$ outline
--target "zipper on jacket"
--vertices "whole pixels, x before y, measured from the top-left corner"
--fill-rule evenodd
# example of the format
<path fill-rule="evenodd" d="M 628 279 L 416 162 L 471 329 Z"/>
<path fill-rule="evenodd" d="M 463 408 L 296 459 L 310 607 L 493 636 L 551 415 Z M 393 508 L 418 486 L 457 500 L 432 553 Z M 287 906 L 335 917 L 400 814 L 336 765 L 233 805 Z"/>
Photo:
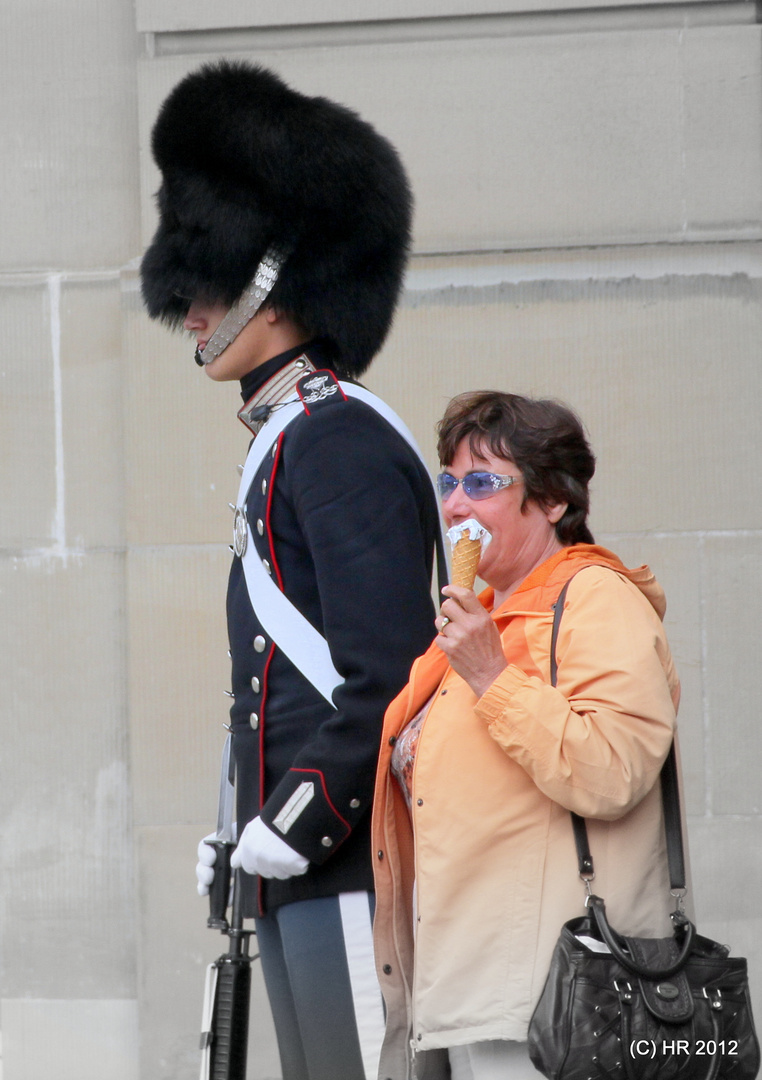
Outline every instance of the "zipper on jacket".
<path fill-rule="evenodd" d="M 412 1025 L 413 1015 L 413 988 L 408 983 L 401 957 L 401 953 L 397 933 L 396 921 L 392 919 L 392 940 L 397 964 L 398 964 L 405 993 L 405 1017 L 408 1024 Z M 416 1056 L 417 1048 L 414 1040 L 411 1036 L 408 1041 L 407 1051 L 403 1051 L 406 1059 L 407 1080 L 417 1080 L 416 1065 Z M 393 848 L 389 842 L 388 823 L 385 812 L 383 827 L 383 841 L 387 851 Z M 393 860 L 389 859 L 388 864 L 392 879 L 392 889 L 396 890 L 398 886 L 396 878 Z M 389 772 L 389 783 L 396 784 L 396 781 Z M 408 1030 L 408 1034 L 412 1035 L 412 1026 Z M 398 1054 L 403 1048 L 398 1046 Z"/>
<path fill-rule="evenodd" d="M 411 800 L 410 815 L 413 834 L 414 866 L 414 892 L 413 929 L 414 951 L 412 984 L 410 988 L 410 1012 L 408 1018 L 411 1024 L 411 1037 L 409 1041 L 409 1080 L 417 1080 L 417 1057 L 418 1049 L 416 1035 L 416 1000 L 417 966 L 415 958 L 417 942 L 417 926 L 419 899 L 416 830 L 416 817 L 414 809 L 417 804 L 416 795 L 416 777 L 417 765 L 425 731 L 425 725 L 435 701 L 443 691 L 443 685 L 449 672 L 449 668 L 440 681 L 429 703 L 419 736 L 411 780 Z"/>
<path fill-rule="evenodd" d="M 409 1074 L 410 1080 L 417 1080 L 416 1058 L 417 1050 L 415 1038 L 414 1037 L 410 1039 L 410 1053 Z"/>
<path fill-rule="evenodd" d="M 410 1080 L 417 1080 L 416 1009 L 417 965 L 418 931 L 418 907 L 419 903 L 418 882 L 418 870 L 416 830 L 416 817 L 414 809 L 416 804 L 415 793 L 415 786 L 416 768 L 424 732 L 426 720 L 433 704 L 432 702 L 423 721 L 419 735 L 411 778 L 411 801 L 410 812 L 413 837 L 413 908 L 412 913 L 413 925 L 412 929 L 413 939 L 413 967 L 411 993 L 410 1016 L 411 1029 L 409 1074 Z M 442 683 L 435 693 L 438 694 L 441 687 Z"/>
<path fill-rule="evenodd" d="M 419 881 L 417 853 L 418 846 L 416 836 L 417 830 L 415 808 L 417 804 L 416 793 L 416 774 L 419 757 L 425 733 L 426 722 L 437 698 L 441 695 L 447 675 L 445 672 L 428 707 L 420 730 L 411 779 L 411 805 L 410 812 L 413 835 L 414 867 L 414 877 L 413 894 L 414 902 L 412 915 L 413 921 L 413 974 L 411 990 L 411 1000 L 410 1019 L 412 1026 L 410 1044 L 410 1080 L 417 1080 L 417 1056 L 418 1051 L 416 1033 L 417 964 L 416 960 L 418 928 L 418 915 L 420 896 L 418 885 Z"/>

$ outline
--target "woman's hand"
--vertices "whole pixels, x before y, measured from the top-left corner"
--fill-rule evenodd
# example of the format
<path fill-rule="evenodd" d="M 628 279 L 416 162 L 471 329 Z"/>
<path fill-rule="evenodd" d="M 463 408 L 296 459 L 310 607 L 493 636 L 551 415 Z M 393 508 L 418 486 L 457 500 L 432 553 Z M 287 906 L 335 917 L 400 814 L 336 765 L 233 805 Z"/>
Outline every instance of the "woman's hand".
<path fill-rule="evenodd" d="M 499 633 L 490 615 L 478 600 L 473 590 L 458 586 L 450 585 L 441 590 L 447 598 L 443 603 L 435 624 L 439 632 L 436 643 L 447 656 L 452 667 L 470 686 L 480 698 L 508 665 L 503 652 Z"/>

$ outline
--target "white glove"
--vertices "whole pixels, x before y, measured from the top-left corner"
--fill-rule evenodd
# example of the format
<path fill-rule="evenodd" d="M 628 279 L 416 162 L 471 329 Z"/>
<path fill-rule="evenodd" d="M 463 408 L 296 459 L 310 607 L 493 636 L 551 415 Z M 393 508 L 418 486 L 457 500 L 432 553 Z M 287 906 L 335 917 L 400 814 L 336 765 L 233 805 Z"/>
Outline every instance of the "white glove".
<path fill-rule="evenodd" d="M 263 823 L 260 817 L 256 817 L 246 825 L 239 842 L 231 858 L 231 865 L 233 869 L 241 868 L 248 873 L 281 880 L 304 874 L 309 866 L 309 861 L 282 840 Z"/>
<path fill-rule="evenodd" d="M 216 832 L 203 839 L 198 845 L 197 853 L 198 861 L 196 866 L 197 888 L 199 896 L 207 896 L 214 877 L 214 866 L 217 856 L 217 852 L 211 845 L 216 839 Z"/>
<path fill-rule="evenodd" d="M 217 839 L 217 834 L 213 833 L 204 838 L 199 844 L 197 850 L 198 862 L 196 866 L 197 889 L 199 896 L 206 896 L 214 879 L 214 867 L 217 856 L 216 849 L 211 846 Z M 237 836 L 237 827 L 234 821 L 232 827 L 233 841 Z"/>

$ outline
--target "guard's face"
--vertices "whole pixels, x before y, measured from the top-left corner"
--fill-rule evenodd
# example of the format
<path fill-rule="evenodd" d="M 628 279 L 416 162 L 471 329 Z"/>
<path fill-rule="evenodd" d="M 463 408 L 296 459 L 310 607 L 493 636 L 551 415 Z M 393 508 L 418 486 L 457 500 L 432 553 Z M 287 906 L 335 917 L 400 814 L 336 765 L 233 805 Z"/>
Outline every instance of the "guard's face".
<path fill-rule="evenodd" d="M 226 381 L 239 380 L 268 358 L 266 342 L 268 338 L 266 312 L 258 312 L 216 359 L 203 366 L 207 376 L 215 381 Z M 192 301 L 184 322 L 185 329 L 195 335 L 198 348 L 203 350 L 229 310 L 226 304 L 200 301 Z"/>

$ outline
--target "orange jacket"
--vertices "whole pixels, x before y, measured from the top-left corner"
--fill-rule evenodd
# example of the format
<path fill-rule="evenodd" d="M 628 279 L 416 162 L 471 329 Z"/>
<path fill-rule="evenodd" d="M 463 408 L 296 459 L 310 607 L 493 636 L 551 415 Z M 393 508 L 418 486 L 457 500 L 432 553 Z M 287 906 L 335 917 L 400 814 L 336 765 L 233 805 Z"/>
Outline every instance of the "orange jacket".
<path fill-rule="evenodd" d="M 647 567 L 628 571 L 614 554 L 591 544 L 563 549 L 534 571 L 493 615 L 509 666 L 479 700 L 434 643 L 413 665 L 409 683 L 387 710 L 375 793 L 373 831 L 377 901 L 375 931 L 378 972 L 387 1007 L 387 1028 L 380 1077 L 407 1076 L 408 1047 L 424 1050 L 492 1039 L 525 1039 L 531 1013 L 541 991 L 562 922 L 582 913 L 585 891 L 578 877 L 569 810 L 591 819 L 588 830 L 596 871 L 595 892 L 604 897 L 613 926 L 625 933 L 669 933 L 670 902 L 658 776 L 674 734 L 679 685 L 663 629 L 664 594 Z M 394 739 L 432 696 L 418 746 L 413 777 L 413 824 L 389 765 Z M 550 640 L 555 602 L 565 582 L 583 568 L 569 587 L 557 645 L 558 687 L 550 686 Z M 413 955 L 413 882 L 416 886 L 415 961 Z M 494 596 L 489 588 L 479 598 L 489 611 Z"/>

